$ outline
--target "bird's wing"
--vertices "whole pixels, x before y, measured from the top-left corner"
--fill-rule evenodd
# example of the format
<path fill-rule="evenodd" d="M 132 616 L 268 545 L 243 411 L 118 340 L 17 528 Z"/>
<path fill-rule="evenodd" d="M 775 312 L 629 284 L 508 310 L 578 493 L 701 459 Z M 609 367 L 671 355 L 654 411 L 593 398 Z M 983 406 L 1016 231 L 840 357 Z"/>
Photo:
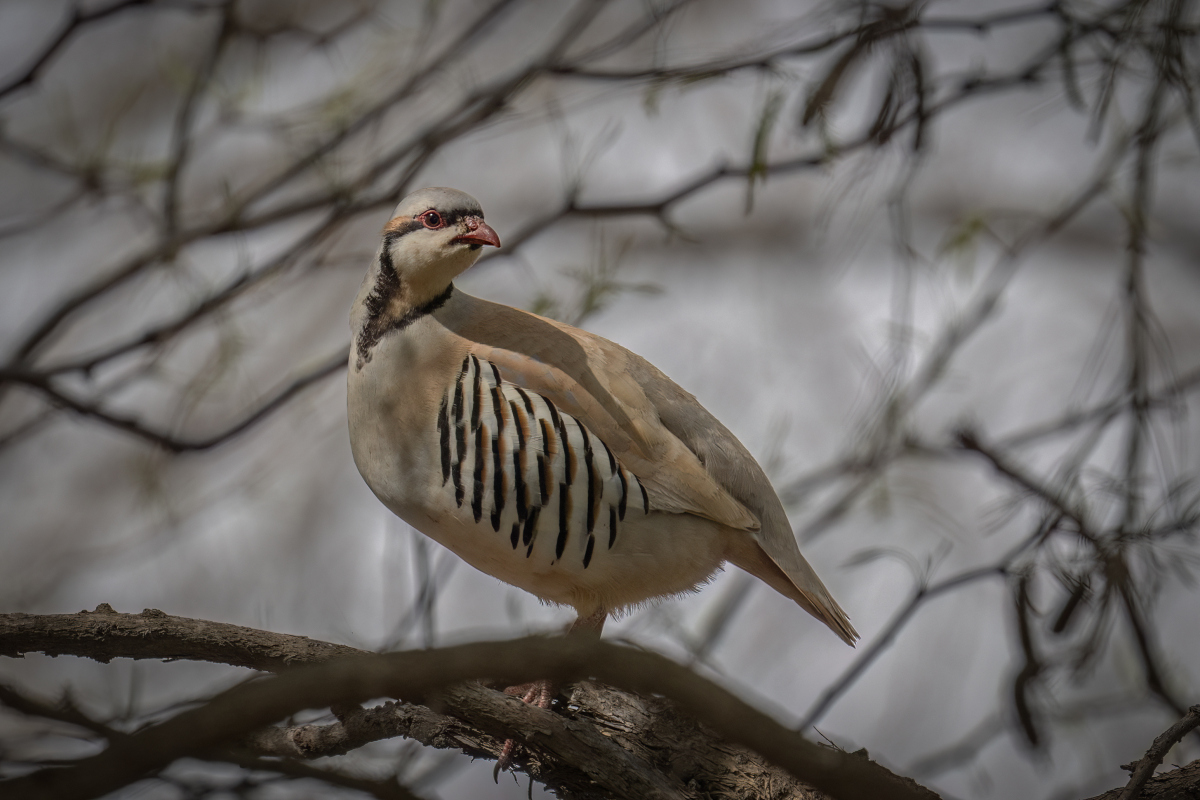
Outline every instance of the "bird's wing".
<path fill-rule="evenodd" d="M 829 627 L 847 643 L 853 645 L 858 636 L 845 613 L 835 601 L 800 551 L 782 503 L 762 468 L 736 437 L 692 396 L 643 359 L 638 358 L 629 375 L 637 384 L 643 387 L 656 409 L 660 422 L 694 453 L 717 482 L 761 520 L 761 527 L 745 540 L 734 540 L 729 557 L 731 561 L 791 598 Z"/>
<path fill-rule="evenodd" d="M 848 619 L 799 550 L 785 511 L 766 474 L 737 438 L 692 396 L 643 358 L 599 336 L 533 314 L 459 293 L 444 322 L 502 370 L 506 379 L 544 395 L 568 411 L 604 441 L 648 488 L 653 510 L 699 515 L 747 533 L 731 540 L 728 559 L 801 605 L 852 646 L 858 636 Z"/>
<path fill-rule="evenodd" d="M 457 292 L 456 301 L 437 317 L 453 331 L 471 342 L 473 352 L 497 365 L 506 380 L 546 397 L 577 419 L 609 446 L 616 456 L 643 482 L 649 494 L 652 509 L 666 512 L 696 514 L 737 530 L 757 531 L 760 520 L 712 476 L 695 452 L 662 423 L 656 406 L 636 376 L 651 365 L 612 342 L 564 324 Z M 658 373 L 662 382 L 670 380 Z"/>

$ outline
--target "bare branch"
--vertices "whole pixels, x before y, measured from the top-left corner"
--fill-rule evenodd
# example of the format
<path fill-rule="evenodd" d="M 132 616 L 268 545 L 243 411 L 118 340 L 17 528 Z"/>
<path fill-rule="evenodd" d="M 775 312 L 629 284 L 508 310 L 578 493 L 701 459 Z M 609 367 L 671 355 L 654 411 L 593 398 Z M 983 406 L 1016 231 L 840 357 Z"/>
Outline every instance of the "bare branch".
<path fill-rule="evenodd" d="M 234 625 L 171 616 L 155 609 L 147 609 L 138 615 L 118 613 L 108 604 L 100 604 L 94 611 L 57 615 L 0 614 L 0 656 L 17 657 L 30 652 L 40 652 L 50 656 L 69 655 L 89 658 L 105 663 L 114 658 L 178 659 L 207 661 L 271 672 L 303 664 L 316 663 L 365 654 L 361 650 L 302 637 L 266 632 Z"/>
<path fill-rule="evenodd" d="M 44 395 L 50 403 L 95 420 L 115 429 L 128 433 L 171 452 L 177 453 L 209 450 L 231 440 L 266 419 L 307 388 L 346 367 L 349 350 L 327 359 L 322 365 L 295 379 L 278 391 L 246 417 L 220 432 L 198 439 L 185 439 L 148 427 L 133 416 L 103 410 L 97 402 L 77 398 L 55 387 L 46 376 L 33 373 L 0 371 L 0 382 L 8 381 L 29 386 Z"/>
<path fill-rule="evenodd" d="M 1139 796 L 1156 769 L 1171 748 L 1190 732 L 1200 726 L 1200 705 L 1193 705 L 1181 719 L 1157 737 L 1133 770 L 1128 783 L 1120 796 L 1120 800 L 1136 800 Z"/>
<path fill-rule="evenodd" d="M 894 615 L 889 623 L 867 648 L 860 653 L 853 663 L 837 680 L 825 690 L 806 714 L 796 729 L 802 731 L 816 724 L 833 705 L 894 641 L 897 635 L 927 601 L 985 579 L 1003 577 L 1008 573 L 1004 564 L 967 571 L 928 586 L 920 585 L 907 603 Z"/>
<path fill-rule="evenodd" d="M 119 787 L 188 753 L 203 752 L 264 727 L 299 710 L 363 702 L 374 697 L 391 696 L 419 702 L 446 701 L 445 689 L 470 678 L 486 677 L 503 684 L 516 684 L 539 676 L 563 683 L 589 676 L 629 691 L 668 696 L 679 708 L 726 737 L 757 752 L 836 798 L 932 798 L 937 796 L 864 759 L 810 743 L 721 688 L 658 655 L 595 641 L 534 638 L 383 655 L 343 658 L 237 686 L 204 705 L 137 732 L 71 768 L 46 771 L 0 783 L 9 797 L 43 796 L 47 792 L 63 798 L 95 796 Z M 273 634 L 246 632 L 250 647 L 235 660 L 262 659 L 278 667 L 288 661 L 281 653 L 267 655 Z M 540 724 L 522 729 L 531 748 L 546 749 L 555 737 L 541 729 Z M 74 637 L 62 616 L 51 619 L 59 632 L 56 642 L 40 642 L 60 649 Z M 108 658 L 138 651 L 133 637 L 116 637 Z M 26 615 L 4 615 L 0 624 L 27 631 L 37 625 Z M 505 703 L 519 715 L 546 713 L 508 697 Z M 229 626 L 220 626 L 215 635 L 220 648 L 234 647 Z M 122 618 L 103 609 L 84 620 L 84 628 L 94 632 L 100 624 L 92 617 Z M 176 634 L 183 640 L 185 627 L 194 626 L 207 637 L 209 623 L 185 619 Z M 171 629 L 176 619 L 151 613 L 151 624 Z M 676 797 L 660 783 L 644 797 Z M 99 640 L 86 642 L 92 656 L 99 654 Z M 5 652 L 28 652 L 29 645 L 7 646 Z M 121 624 L 131 630 L 148 623 L 140 619 Z M 593 780 L 613 780 L 613 776 L 592 774 Z M 295 641 L 296 637 L 279 637 L 275 643 Z M 171 642 L 166 651 L 181 649 L 178 642 Z M 504 726 L 496 725 L 495 732 L 503 736 Z M 303 640 L 308 654 L 316 652 Z M 10 638 L 0 632 L 0 643 Z"/>
<path fill-rule="evenodd" d="M 1143 800 L 1176 800 L 1196 791 L 1200 786 L 1200 759 L 1176 769 L 1148 779 L 1139 796 Z M 1125 787 L 1118 787 L 1088 800 L 1120 800 L 1125 791 Z"/>
<path fill-rule="evenodd" d="M 84 27 L 94 22 L 135 7 L 151 4 L 154 0 L 121 0 L 88 12 L 83 9 L 80 3 L 74 3 L 68 18 L 27 67 L 0 87 L 0 100 L 23 87 L 31 85 L 62 48 Z"/>

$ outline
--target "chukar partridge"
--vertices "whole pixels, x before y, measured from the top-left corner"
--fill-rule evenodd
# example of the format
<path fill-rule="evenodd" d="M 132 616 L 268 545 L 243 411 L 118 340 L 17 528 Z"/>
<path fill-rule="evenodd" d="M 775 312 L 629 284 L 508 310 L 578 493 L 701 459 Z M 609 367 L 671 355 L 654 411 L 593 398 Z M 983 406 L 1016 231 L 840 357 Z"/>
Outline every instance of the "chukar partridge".
<path fill-rule="evenodd" d="M 575 627 L 598 632 L 608 614 L 653 598 L 693 591 L 729 560 L 791 599 L 852 645 L 858 634 L 800 552 L 783 507 L 764 472 L 743 445 L 690 395 L 641 357 L 597 335 L 517 309 L 473 297 L 454 288 L 453 280 L 477 260 L 484 245 L 501 246 L 475 198 L 450 188 L 430 188 L 413 192 L 398 205 L 352 308 L 347 414 L 354 461 L 368 485 L 390 510 L 476 568 L 550 602 L 574 607 L 580 616 Z M 531 694 L 543 706 L 550 702 L 544 689 Z"/>

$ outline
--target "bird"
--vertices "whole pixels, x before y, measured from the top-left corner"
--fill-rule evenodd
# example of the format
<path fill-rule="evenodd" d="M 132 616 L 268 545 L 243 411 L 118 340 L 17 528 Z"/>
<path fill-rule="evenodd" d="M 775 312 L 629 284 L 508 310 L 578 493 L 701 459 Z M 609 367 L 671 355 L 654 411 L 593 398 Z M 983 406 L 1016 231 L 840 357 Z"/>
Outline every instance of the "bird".
<path fill-rule="evenodd" d="M 728 562 L 753 575 L 815 617 L 852 647 L 859 635 L 799 549 L 785 510 L 763 469 L 738 439 L 690 394 L 641 357 L 602 336 L 529 312 L 472 296 L 456 288 L 453 280 L 479 260 L 483 248 L 502 246 L 476 198 L 455 189 L 435 187 L 411 192 L 396 207 L 352 307 L 346 407 L 353 460 L 368 486 L 388 510 L 477 569 L 552 604 L 573 607 L 578 615 L 568 632 L 598 636 L 609 616 L 658 598 L 684 594 L 704 585 Z M 549 708 L 551 688 L 544 682 L 513 688 L 528 702 Z"/>

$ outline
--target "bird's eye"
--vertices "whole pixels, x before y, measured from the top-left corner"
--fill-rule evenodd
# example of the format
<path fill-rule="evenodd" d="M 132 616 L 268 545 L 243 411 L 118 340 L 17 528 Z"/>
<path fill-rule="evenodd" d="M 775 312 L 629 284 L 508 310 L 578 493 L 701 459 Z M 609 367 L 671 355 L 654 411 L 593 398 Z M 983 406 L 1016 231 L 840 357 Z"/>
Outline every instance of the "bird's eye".
<path fill-rule="evenodd" d="M 443 219 L 436 211 L 430 210 L 421 216 L 421 219 L 425 227 L 431 229 L 436 229 L 443 226 Z"/>

